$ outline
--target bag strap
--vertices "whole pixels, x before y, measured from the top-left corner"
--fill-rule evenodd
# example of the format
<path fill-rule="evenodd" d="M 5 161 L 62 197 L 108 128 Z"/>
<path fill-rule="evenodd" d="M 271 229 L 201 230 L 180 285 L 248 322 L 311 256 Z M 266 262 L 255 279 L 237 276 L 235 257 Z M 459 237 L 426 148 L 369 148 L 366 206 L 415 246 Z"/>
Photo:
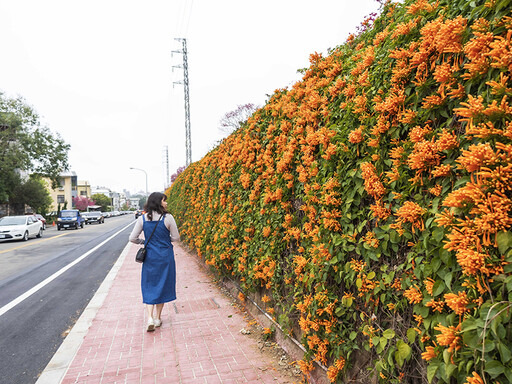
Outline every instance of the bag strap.
<path fill-rule="evenodd" d="M 160 220 L 161 219 L 165 216 L 165 212 L 163 215 L 162 213 L 159 219 L 155 225 L 153 230 L 150 236 L 147 240 L 144 245 L 145 248 L 147 244 L 151 238 L 156 229 L 156 227 L 157 227 Z M 145 223 L 145 220 L 143 216 L 143 220 Z"/>

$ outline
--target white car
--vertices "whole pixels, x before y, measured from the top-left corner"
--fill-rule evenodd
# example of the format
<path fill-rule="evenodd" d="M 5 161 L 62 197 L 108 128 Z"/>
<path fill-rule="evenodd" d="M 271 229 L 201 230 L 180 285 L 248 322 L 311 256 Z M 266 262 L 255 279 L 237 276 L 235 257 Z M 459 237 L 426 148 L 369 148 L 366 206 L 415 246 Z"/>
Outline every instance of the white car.
<path fill-rule="evenodd" d="M 22 216 L 7 216 L 0 218 L 0 241 L 15 240 L 17 239 L 26 241 L 31 237 L 42 237 L 43 231 L 42 226 L 42 222 L 32 215 L 24 215 Z"/>

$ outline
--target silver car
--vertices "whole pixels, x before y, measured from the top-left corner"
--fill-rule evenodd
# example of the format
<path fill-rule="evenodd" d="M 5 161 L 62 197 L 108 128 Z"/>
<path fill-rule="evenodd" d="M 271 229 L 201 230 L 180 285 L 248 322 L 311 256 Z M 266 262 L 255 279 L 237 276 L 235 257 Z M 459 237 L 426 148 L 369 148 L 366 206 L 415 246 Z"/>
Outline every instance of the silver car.
<path fill-rule="evenodd" d="M 32 215 L 25 215 L 21 216 L 7 216 L 0 218 L 0 241 L 15 240 L 17 239 L 26 241 L 31 237 L 42 237 L 43 231 L 42 222 Z"/>

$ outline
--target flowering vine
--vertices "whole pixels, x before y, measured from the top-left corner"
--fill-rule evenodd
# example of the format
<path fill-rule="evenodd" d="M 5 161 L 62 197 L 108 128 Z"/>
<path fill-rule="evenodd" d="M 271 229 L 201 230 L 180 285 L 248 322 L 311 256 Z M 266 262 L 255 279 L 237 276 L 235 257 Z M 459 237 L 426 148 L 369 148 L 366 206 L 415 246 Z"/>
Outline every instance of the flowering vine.
<path fill-rule="evenodd" d="M 420 378 L 426 382 L 465 383 L 512 382 L 512 234 L 512 22 L 509 0 L 406 0 L 400 3 L 387 2 L 379 17 L 371 17 L 363 31 L 324 56 L 314 53 L 302 79 L 288 89 L 279 89 L 242 126 L 202 159 L 188 166 L 168 191 L 169 207 L 177 219 L 183 240 L 220 273 L 238 281 L 246 295 L 257 294 L 269 314 L 291 335 L 301 340 L 306 352 L 300 366 L 306 376 L 322 365 L 330 382 L 343 382 L 348 377 L 364 382 L 401 383 Z"/>

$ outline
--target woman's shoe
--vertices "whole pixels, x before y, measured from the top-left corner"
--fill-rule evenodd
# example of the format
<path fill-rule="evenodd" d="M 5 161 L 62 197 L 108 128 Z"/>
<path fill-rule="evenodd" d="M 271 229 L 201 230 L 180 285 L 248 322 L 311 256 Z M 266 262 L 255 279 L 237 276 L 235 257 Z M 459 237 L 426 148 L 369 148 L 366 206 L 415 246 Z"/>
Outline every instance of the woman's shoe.
<path fill-rule="evenodd" d="M 155 327 L 160 327 L 162 323 L 163 322 L 159 319 L 154 319 L 154 323 Z"/>
<path fill-rule="evenodd" d="M 155 330 L 155 323 L 153 319 L 154 318 L 149 318 L 147 328 L 147 332 L 151 332 Z"/>

